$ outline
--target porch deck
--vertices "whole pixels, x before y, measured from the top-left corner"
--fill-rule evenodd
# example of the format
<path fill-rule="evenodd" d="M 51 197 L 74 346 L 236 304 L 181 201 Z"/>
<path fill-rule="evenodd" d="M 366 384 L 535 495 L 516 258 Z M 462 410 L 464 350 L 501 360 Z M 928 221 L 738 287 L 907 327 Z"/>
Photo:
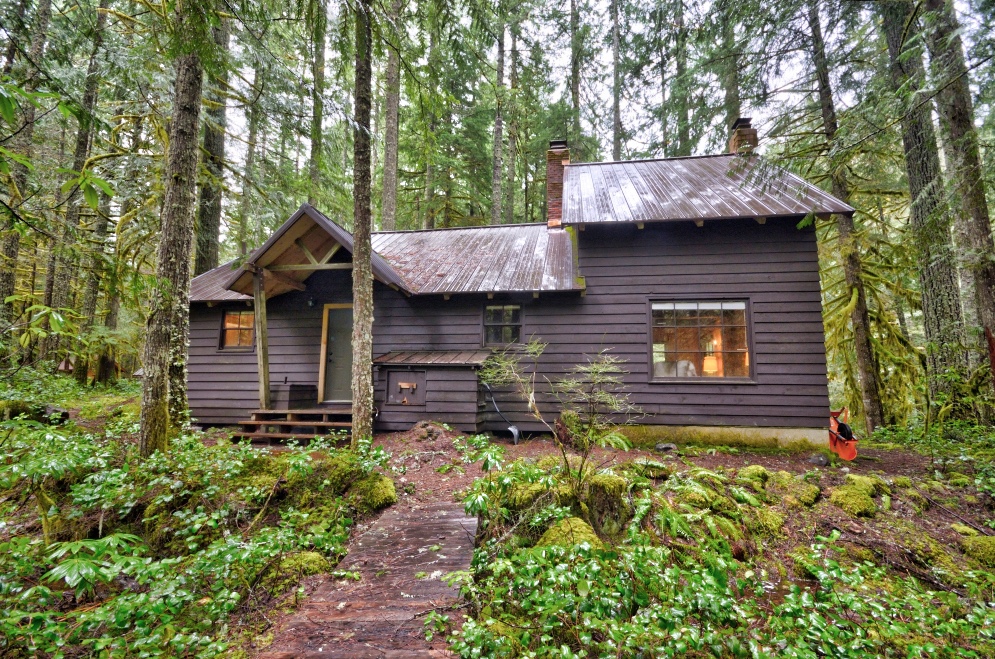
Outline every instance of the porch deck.
<path fill-rule="evenodd" d="M 307 439 L 340 431 L 352 431 L 352 405 L 330 405 L 322 407 L 297 409 L 260 409 L 252 411 L 250 419 L 237 422 L 241 430 L 233 434 L 235 438 L 248 439 L 255 441 L 266 441 L 296 439 Z"/>

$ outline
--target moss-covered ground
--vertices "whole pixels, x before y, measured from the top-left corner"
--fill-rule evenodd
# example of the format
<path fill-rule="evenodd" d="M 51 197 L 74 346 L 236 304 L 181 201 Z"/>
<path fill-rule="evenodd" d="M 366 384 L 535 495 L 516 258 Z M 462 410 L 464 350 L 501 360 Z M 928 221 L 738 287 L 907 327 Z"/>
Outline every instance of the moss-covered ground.
<path fill-rule="evenodd" d="M 891 437 L 864 442 L 857 460 L 816 466 L 811 448 L 793 451 L 778 447 L 726 447 L 685 445 L 669 452 L 595 450 L 584 475 L 576 473 L 577 461 L 566 466 L 552 442 L 540 440 L 507 449 L 505 464 L 479 479 L 463 494 L 480 521 L 474 567 L 464 582 L 470 618 L 451 636 L 452 648 L 462 656 L 538 657 L 745 656 L 995 656 L 995 504 L 984 484 L 987 462 L 974 458 L 994 438 L 932 454 L 914 442 L 896 443 Z"/>

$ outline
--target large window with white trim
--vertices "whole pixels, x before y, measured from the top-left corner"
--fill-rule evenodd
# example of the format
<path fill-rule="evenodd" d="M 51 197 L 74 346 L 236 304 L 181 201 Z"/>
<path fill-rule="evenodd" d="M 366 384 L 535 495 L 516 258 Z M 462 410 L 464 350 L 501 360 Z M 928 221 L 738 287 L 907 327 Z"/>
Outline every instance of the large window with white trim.
<path fill-rule="evenodd" d="M 652 379 L 691 378 L 750 378 L 750 361 L 747 320 L 747 302 L 743 300 L 681 300 L 681 301 L 652 301 Z"/>

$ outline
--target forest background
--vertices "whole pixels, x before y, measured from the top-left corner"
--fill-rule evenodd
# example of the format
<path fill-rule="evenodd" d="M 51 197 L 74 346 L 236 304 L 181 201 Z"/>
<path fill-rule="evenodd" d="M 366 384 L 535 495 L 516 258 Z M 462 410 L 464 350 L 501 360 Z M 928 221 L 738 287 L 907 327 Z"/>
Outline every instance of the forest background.
<path fill-rule="evenodd" d="M 106 382 L 150 363 L 151 349 L 161 356 L 146 388 L 146 408 L 169 392 L 174 420 L 182 413 L 188 278 L 251 252 L 305 200 L 348 229 L 398 230 L 544 221 L 545 150 L 550 139 L 569 139 L 572 161 L 684 156 L 723 152 L 733 119 L 752 115 L 765 157 L 835 193 L 858 209 L 855 217 L 808 218 L 817 224 L 833 404 L 849 405 L 867 428 L 919 418 L 956 417 L 990 421 L 995 319 L 995 258 L 991 238 L 995 80 L 992 0 L 843 2 L 823 0 L 687 2 L 683 0 L 573 0 L 557 3 L 462 0 L 322 0 L 98 1 L 0 0 L 0 338 L 4 370 L 30 365 L 55 370 L 73 356 L 78 381 Z"/>

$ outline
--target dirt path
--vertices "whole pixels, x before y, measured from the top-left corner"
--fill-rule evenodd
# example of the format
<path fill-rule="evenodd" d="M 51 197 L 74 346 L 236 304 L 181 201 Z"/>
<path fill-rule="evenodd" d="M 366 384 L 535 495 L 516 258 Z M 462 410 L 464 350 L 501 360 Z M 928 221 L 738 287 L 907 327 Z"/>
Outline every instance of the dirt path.
<path fill-rule="evenodd" d="M 258 656 L 262 659 L 317 658 L 329 659 L 364 658 L 408 659 L 446 656 L 444 642 L 426 643 L 423 630 L 424 617 L 429 611 L 446 608 L 455 603 L 458 593 L 440 580 L 442 575 L 457 570 L 468 569 L 472 555 L 476 519 L 465 516 L 461 506 L 453 503 L 436 503 L 423 506 L 394 506 L 351 544 L 350 552 L 338 568 L 361 573 L 360 581 L 330 580 L 321 584 L 293 617 L 288 620 L 268 650 Z"/>

